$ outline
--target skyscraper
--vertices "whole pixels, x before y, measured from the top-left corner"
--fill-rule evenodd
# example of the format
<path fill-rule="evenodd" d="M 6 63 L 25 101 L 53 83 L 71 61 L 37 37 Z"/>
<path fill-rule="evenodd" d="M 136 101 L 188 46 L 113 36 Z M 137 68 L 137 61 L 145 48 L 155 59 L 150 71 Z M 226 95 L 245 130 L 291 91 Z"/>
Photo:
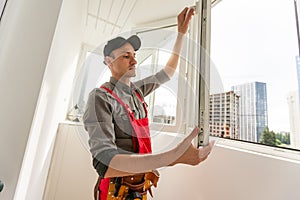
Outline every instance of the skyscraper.
<path fill-rule="evenodd" d="M 240 130 L 240 139 L 253 142 L 260 142 L 263 131 L 268 125 L 267 96 L 266 83 L 258 82 L 251 82 L 253 83 L 248 83 L 235 86 L 232 87 L 232 89 L 240 98 L 240 108 L 239 112 Z"/>

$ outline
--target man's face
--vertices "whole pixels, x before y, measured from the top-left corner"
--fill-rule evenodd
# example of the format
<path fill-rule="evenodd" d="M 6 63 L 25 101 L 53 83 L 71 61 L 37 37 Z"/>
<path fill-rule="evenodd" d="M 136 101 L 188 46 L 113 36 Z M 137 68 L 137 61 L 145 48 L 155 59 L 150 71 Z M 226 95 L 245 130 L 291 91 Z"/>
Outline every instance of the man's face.
<path fill-rule="evenodd" d="M 124 78 L 128 78 L 136 76 L 136 71 L 135 66 L 137 62 L 136 63 L 135 56 L 135 52 L 131 44 L 127 43 L 118 49 L 114 50 L 111 54 L 111 64 L 109 64 L 110 69 L 113 77 L 118 78 L 116 79 Z"/>

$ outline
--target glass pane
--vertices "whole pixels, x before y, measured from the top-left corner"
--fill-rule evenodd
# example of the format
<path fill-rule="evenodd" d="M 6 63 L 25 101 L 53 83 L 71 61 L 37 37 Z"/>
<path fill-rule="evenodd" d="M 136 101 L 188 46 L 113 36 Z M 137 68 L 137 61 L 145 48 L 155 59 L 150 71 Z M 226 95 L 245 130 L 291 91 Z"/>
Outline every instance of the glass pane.
<path fill-rule="evenodd" d="M 294 5 L 294 1 L 276 0 L 242 0 L 223 0 L 212 9 L 211 33 L 211 69 L 220 75 L 222 83 L 211 76 L 211 85 L 222 85 L 222 89 L 218 88 L 211 89 L 210 122 L 211 135 L 260 143 L 275 146 L 300 149 L 299 106 L 298 96 L 299 92 L 297 81 L 297 64 L 295 59 L 298 54 L 296 25 Z"/>
<path fill-rule="evenodd" d="M 89 93 L 96 87 L 100 87 L 101 84 L 108 81 L 111 75 L 109 68 L 103 64 L 103 58 L 96 53 L 88 51 L 86 53 L 84 62 L 78 74 L 77 75 L 71 99 L 72 107 L 68 114 L 68 119 L 72 120 L 76 119 L 80 121 L 82 116 L 85 109 L 86 101 L 87 103 Z"/>
<path fill-rule="evenodd" d="M 171 80 L 166 83 L 156 90 L 154 94 L 155 97 L 152 112 L 152 122 L 168 124 L 175 124 L 176 112 L 177 103 L 178 81 L 178 74 L 179 68 L 177 68 L 175 73 Z M 164 66 L 167 62 L 170 56 L 170 54 L 171 53 L 160 50 L 159 52 L 158 59 L 158 66 Z"/>
<path fill-rule="evenodd" d="M 137 53 L 137 59 L 139 63 L 137 70 L 137 75 L 135 79 L 137 80 L 155 73 L 164 68 L 168 60 L 175 41 L 176 32 L 172 31 L 177 29 L 174 27 L 172 28 L 155 30 L 142 33 L 138 34 L 142 41 L 142 47 Z M 179 66 L 171 80 L 167 82 L 162 85 L 156 90 L 151 94 L 146 97 L 145 99 L 149 107 L 149 117 L 151 122 L 156 123 L 162 124 L 175 125 L 176 119 L 177 100 L 178 82 L 178 78 Z"/>

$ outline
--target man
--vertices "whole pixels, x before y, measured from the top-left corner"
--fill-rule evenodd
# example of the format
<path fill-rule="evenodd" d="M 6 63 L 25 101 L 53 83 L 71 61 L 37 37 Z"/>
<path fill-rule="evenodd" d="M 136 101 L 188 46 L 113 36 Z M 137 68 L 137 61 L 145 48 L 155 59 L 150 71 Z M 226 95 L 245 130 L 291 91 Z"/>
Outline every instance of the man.
<path fill-rule="evenodd" d="M 200 130 L 196 127 L 175 149 L 159 154 L 152 154 L 149 128 L 148 123 L 147 107 L 144 101 L 144 97 L 159 87 L 159 85 L 169 80 L 174 73 L 177 67 L 183 38 L 187 31 L 191 19 L 194 14 L 194 9 L 185 8 L 177 17 L 178 25 L 178 34 L 174 46 L 173 51 L 164 69 L 155 74 L 142 80 L 133 83 L 129 80 L 136 75 L 135 66 L 137 63 L 135 59 L 135 52 L 141 47 L 141 42 L 138 36 L 134 35 L 126 39 L 118 37 L 108 41 L 103 51 L 105 57 L 104 62 L 109 68 L 112 75 L 110 81 L 104 84 L 99 88 L 95 89 L 90 93 L 84 116 L 84 121 L 85 127 L 89 134 L 89 142 L 90 148 L 93 158 L 93 164 L 100 177 L 97 188 L 99 191 L 99 197 L 101 200 L 112 199 L 147 199 L 147 191 L 151 192 L 151 185 L 156 186 L 158 179 L 158 175 L 155 169 L 166 166 L 171 166 L 180 163 L 191 165 L 196 165 L 206 159 L 211 150 L 213 143 L 203 148 L 196 148 L 190 143 Z"/>

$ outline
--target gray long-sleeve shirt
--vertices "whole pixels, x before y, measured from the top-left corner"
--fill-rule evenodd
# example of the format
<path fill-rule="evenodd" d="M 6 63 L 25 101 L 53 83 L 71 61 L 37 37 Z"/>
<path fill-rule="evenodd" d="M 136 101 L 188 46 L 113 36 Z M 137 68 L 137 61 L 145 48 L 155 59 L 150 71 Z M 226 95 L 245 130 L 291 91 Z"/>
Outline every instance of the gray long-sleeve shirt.
<path fill-rule="evenodd" d="M 101 177 L 104 177 L 111 159 L 117 154 L 127 154 L 134 153 L 132 141 L 132 134 L 133 130 L 128 117 L 127 112 L 121 104 L 110 94 L 105 90 L 101 88 L 96 88 L 90 92 L 83 119 L 84 125 L 89 135 L 89 143 L 90 149 L 93 159 L 93 164 L 96 170 Z M 131 83 L 130 87 L 112 77 L 109 82 L 102 85 L 114 92 L 122 101 L 130 107 L 137 119 L 144 118 L 146 115 L 143 105 L 136 95 L 137 90 L 142 97 L 143 98 L 159 87 L 163 83 L 169 80 L 169 76 L 162 70 L 152 76 L 150 76 L 134 83 Z"/>

